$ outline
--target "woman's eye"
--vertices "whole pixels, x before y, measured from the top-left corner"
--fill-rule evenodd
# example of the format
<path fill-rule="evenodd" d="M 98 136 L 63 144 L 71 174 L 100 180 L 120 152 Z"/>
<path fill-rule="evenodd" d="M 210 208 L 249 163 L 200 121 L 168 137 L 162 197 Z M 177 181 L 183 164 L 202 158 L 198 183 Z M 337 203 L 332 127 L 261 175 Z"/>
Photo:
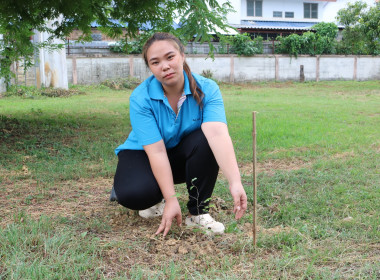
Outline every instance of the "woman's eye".
<path fill-rule="evenodd" d="M 156 61 L 151 63 L 153 65 L 157 65 L 159 63 Z"/>
<path fill-rule="evenodd" d="M 168 59 L 171 60 L 174 56 L 175 55 L 172 55 L 168 56 Z"/>

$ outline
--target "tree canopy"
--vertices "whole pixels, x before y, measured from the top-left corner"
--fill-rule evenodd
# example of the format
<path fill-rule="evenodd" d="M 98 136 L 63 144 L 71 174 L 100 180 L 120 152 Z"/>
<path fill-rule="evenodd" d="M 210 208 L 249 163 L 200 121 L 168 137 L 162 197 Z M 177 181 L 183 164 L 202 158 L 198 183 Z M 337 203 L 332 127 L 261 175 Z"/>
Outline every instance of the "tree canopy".
<path fill-rule="evenodd" d="M 9 79 L 9 65 L 21 57 L 25 59 L 27 66 L 31 63 L 34 51 L 41 47 L 51 46 L 48 41 L 38 44 L 34 44 L 29 40 L 35 30 L 52 34 L 52 37 L 64 39 L 75 29 L 83 30 L 83 40 L 89 39 L 91 34 L 91 23 L 95 21 L 100 24 L 103 32 L 112 37 L 120 36 L 125 28 L 127 38 L 134 38 L 138 36 L 140 31 L 148 28 L 152 31 L 158 31 L 171 32 L 185 40 L 195 38 L 196 41 L 212 41 L 211 32 L 221 37 L 220 30 L 227 30 L 226 16 L 227 12 L 233 10 L 228 0 L 223 4 L 219 4 L 217 0 L 94 0 L 0 0 L 0 34 L 4 35 L 0 43 L 0 61 L 1 67 L 0 76 Z M 180 22 L 181 27 L 175 30 L 172 22 Z M 52 27 L 47 25 L 47 21 L 53 21 Z"/>
<path fill-rule="evenodd" d="M 380 3 L 378 2 L 372 7 L 368 8 L 367 4 L 361 1 L 358 1 L 354 3 L 348 3 L 346 8 L 340 10 L 337 17 L 338 21 L 345 26 L 343 33 L 343 45 L 346 53 L 369 54 L 376 55 L 380 55 Z"/>

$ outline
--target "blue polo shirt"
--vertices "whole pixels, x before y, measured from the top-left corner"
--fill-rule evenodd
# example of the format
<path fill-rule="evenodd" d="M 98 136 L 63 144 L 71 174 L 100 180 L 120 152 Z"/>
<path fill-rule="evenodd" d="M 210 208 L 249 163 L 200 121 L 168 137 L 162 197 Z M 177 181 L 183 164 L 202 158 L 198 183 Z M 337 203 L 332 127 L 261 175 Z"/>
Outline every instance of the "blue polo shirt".
<path fill-rule="evenodd" d="M 204 122 L 220 122 L 227 123 L 225 113 L 224 106 L 220 90 L 217 84 L 213 81 L 193 73 L 193 76 L 197 83 L 204 93 L 203 104 L 203 109 L 198 104 L 191 94 L 188 78 L 184 71 L 185 80 L 184 91 L 186 98 L 181 107 L 177 116 L 174 112 L 164 94 L 161 83 L 153 76 L 149 77 L 134 90 L 130 97 L 130 118 L 132 129 L 126 141 L 114 150 L 116 154 L 125 149 L 134 150 L 143 150 L 143 146 L 155 143 L 162 139 L 167 149 L 172 148 L 179 144 L 182 138 L 195 130 L 199 129 Z"/>

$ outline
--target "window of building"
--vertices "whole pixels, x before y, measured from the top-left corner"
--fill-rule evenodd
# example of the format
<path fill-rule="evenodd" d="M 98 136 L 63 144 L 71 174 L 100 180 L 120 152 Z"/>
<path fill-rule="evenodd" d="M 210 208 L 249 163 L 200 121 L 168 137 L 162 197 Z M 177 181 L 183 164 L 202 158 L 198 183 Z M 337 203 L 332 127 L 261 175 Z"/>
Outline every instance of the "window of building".
<path fill-rule="evenodd" d="M 262 0 L 247 0 L 247 16 L 252 16 L 261 17 L 262 15 Z"/>
<path fill-rule="evenodd" d="M 285 18 L 294 18 L 294 12 L 285 12 Z"/>
<path fill-rule="evenodd" d="M 304 18 L 313 18 L 317 19 L 318 17 L 318 4 L 316 3 L 304 3 Z"/>
<path fill-rule="evenodd" d="M 282 18 L 282 11 L 273 11 L 273 17 L 278 17 Z"/>

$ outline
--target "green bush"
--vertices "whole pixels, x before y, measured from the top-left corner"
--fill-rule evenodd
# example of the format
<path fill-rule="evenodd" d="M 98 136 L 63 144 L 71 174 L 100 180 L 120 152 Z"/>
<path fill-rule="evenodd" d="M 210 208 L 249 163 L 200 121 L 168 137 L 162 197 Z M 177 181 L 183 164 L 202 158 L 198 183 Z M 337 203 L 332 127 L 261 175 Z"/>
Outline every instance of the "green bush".
<path fill-rule="evenodd" d="M 108 87 L 112 89 L 118 90 L 127 89 L 133 89 L 137 87 L 141 82 L 140 80 L 134 77 L 130 77 L 130 76 L 126 78 L 108 79 L 106 80 L 100 84 Z"/>
<path fill-rule="evenodd" d="M 10 96 L 18 96 L 22 97 L 35 96 L 39 94 L 38 89 L 35 87 L 19 86 L 14 85 L 10 86 L 7 92 L 3 93 L 4 98 L 5 97 Z"/>
<path fill-rule="evenodd" d="M 4 97 L 15 96 L 19 96 L 25 98 L 33 98 L 42 96 L 51 97 L 67 97 L 80 94 L 84 94 L 85 93 L 77 89 L 71 89 L 65 90 L 67 89 L 48 88 L 44 88 L 38 89 L 34 86 L 20 86 L 12 85 L 7 92 L 3 94 Z"/>
<path fill-rule="evenodd" d="M 245 34 L 238 34 L 234 36 L 232 40 L 232 44 L 231 53 L 235 53 L 239 55 L 251 56 L 255 54 L 262 54 L 263 52 L 263 39 L 262 37 L 258 37 L 253 40 L 251 39 L 247 33 L 243 33 Z"/>
<path fill-rule="evenodd" d="M 281 43 L 276 46 L 276 53 L 289 54 L 296 57 L 301 54 L 317 55 L 322 54 L 331 54 L 336 52 L 336 43 L 335 39 L 338 31 L 338 27 L 333 23 L 326 23 L 322 22 L 312 26 L 316 31 L 315 33 L 311 31 L 306 32 L 301 35 L 296 34 L 292 34 L 286 37 L 279 36 L 275 39 Z"/>
<path fill-rule="evenodd" d="M 335 23 L 331 23 L 321 22 L 317 24 L 316 24 L 312 27 L 316 32 L 316 34 L 320 37 L 326 37 L 332 40 L 336 39 L 336 38 L 338 34 L 338 28 L 336 24 Z"/>
<path fill-rule="evenodd" d="M 289 54 L 296 57 L 300 54 L 301 50 L 301 39 L 299 35 L 297 34 L 292 34 L 286 37 L 279 36 L 275 39 L 280 42 L 276 49 L 276 53 Z"/>
<path fill-rule="evenodd" d="M 48 88 L 44 88 L 40 90 L 40 94 L 41 96 L 54 97 L 69 97 L 75 95 L 83 94 L 85 93 L 76 89 L 70 89 L 66 90 L 64 89 Z"/>

